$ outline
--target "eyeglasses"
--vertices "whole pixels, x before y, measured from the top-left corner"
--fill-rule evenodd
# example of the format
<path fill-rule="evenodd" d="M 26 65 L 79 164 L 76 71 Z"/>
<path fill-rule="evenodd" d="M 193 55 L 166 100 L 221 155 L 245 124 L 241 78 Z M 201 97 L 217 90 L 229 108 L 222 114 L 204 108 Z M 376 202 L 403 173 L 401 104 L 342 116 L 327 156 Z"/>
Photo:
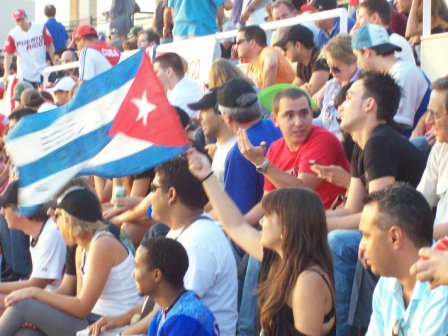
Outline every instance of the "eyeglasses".
<path fill-rule="evenodd" d="M 157 185 L 153 182 L 150 184 L 150 191 L 151 193 L 155 192 L 158 188 L 161 188 L 161 186 Z"/>
<path fill-rule="evenodd" d="M 340 73 L 341 71 L 342 70 L 338 67 L 330 67 L 330 71 L 334 73 Z"/>
<path fill-rule="evenodd" d="M 392 336 L 397 336 L 404 335 L 404 332 L 402 328 L 403 320 L 404 319 L 398 319 L 395 323 L 393 328 L 392 331 Z"/>
<path fill-rule="evenodd" d="M 444 113 L 440 111 L 436 111 L 428 109 L 428 115 L 435 119 L 439 119 L 443 118 L 444 114 Z"/>
<path fill-rule="evenodd" d="M 236 40 L 236 45 L 238 45 L 238 46 L 244 42 L 248 41 L 246 40 L 248 39 L 241 39 L 237 41 Z"/>

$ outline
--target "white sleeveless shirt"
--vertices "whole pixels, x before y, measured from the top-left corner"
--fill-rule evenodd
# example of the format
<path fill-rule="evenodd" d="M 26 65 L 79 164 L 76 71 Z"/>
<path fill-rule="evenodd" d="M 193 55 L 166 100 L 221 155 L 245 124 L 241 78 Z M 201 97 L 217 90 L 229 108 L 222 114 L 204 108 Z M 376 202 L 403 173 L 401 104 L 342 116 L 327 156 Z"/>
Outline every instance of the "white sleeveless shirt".
<path fill-rule="evenodd" d="M 123 262 L 115 266 L 111 269 L 102 292 L 97 302 L 92 310 L 92 313 L 104 316 L 114 316 L 119 315 L 142 302 L 142 297 L 139 296 L 137 290 L 132 274 L 134 267 L 134 262 L 132 254 L 128 250 L 128 256 Z M 82 252 L 82 263 L 84 263 L 84 267 L 81 267 L 81 272 L 83 280 L 84 281 L 88 272 L 96 270 L 90 270 L 90 260 L 88 256 L 86 261 L 85 258 L 85 249 Z M 103 231 L 95 233 L 90 244 L 93 244 L 97 238 L 103 235 L 108 235 L 114 237 L 111 233 Z"/>

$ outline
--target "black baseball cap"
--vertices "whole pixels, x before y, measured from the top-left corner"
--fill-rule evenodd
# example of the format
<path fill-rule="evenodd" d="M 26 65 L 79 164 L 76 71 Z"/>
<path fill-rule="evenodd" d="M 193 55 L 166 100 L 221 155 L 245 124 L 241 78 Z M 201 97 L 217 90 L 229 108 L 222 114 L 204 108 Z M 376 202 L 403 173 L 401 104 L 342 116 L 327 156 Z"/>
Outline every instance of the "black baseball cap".
<path fill-rule="evenodd" d="M 217 98 L 218 88 L 213 88 L 201 98 L 198 102 L 189 104 L 187 106 L 192 110 L 204 110 L 212 108 L 215 108 L 217 104 Z"/>
<path fill-rule="evenodd" d="M 255 90 L 250 83 L 243 79 L 232 79 L 224 85 L 218 89 L 217 96 L 218 105 L 223 107 L 230 108 L 243 108 L 251 106 L 254 103 L 258 101 L 258 97 Z M 244 99 L 242 98 L 244 95 Z"/>
<path fill-rule="evenodd" d="M 310 6 L 314 7 L 316 10 L 321 11 L 329 10 L 338 8 L 337 7 L 337 1 L 335 0 L 312 0 L 310 4 Z"/>
<path fill-rule="evenodd" d="M 87 221 L 91 222 L 95 222 L 102 219 L 102 210 L 101 205 L 96 195 L 91 191 L 81 186 L 73 186 L 65 191 L 59 198 L 57 202 L 57 206 L 65 211 L 74 217 Z"/>
<path fill-rule="evenodd" d="M 299 42 L 307 48 L 314 48 L 314 35 L 312 31 L 308 28 L 300 24 L 296 24 L 298 25 L 293 26 L 288 30 L 284 33 L 280 40 L 275 43 L 276 47 L 284 48 L 285 45 L 289 42 Z"/>

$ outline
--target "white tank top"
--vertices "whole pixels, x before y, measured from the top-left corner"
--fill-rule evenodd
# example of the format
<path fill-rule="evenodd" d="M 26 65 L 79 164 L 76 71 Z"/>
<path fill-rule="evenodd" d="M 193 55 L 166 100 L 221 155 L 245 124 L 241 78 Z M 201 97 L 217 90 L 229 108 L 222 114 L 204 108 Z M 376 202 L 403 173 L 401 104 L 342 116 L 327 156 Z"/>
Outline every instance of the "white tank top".
<path fill-rule="evenodd" d="M 119 315 L 142 302 L 142 298 L 138 295 L 136 285 L 133 279 L 132 274 L 134 267 L 134 263 L 132 255 L 128 250 L 128 256 L 123 262 L 115 266 L 111 269 L 103 290 L 97 302 L 92 310 L 92 313 L 104 316 L 111 316 Z M 84 281 L 88 272 L 92 270 L 89 269 L 89 258 L 85 259 L 85 249 L 82 252 L 82 263 L 81 272 L 83 280 Z M 111 233 L 104 231 L 96 232 L 92 238 L 91 245 L 94 243 L 97 238 L 103 235 L 108 235 L 115 238 Z"/>

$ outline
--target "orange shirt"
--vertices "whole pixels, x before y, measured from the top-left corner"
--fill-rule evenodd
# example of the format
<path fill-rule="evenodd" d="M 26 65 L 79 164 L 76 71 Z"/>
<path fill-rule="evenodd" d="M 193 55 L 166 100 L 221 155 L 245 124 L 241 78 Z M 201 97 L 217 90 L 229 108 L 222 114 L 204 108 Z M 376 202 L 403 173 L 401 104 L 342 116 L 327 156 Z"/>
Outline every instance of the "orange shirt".
<path fill-rule="evenodd" d="M 253 79 L 257 87 L 261 89 L 265 88 L 265 80 L 263 72 L 264 66 L 264 62 L 267 54 L 274 53 L 276 54 L 279 60 L 278 65 L 276 77 L 274 84 L 285 83 L 292 83 L 295 77 L 295 72 L 285 56 L 283 55 L 281 51 L 275 48 L 269 47 L 265 47 L 261 52 L 257 59 L 253 62 L 248 65 L 247 72 L 248 76 Z"/>

